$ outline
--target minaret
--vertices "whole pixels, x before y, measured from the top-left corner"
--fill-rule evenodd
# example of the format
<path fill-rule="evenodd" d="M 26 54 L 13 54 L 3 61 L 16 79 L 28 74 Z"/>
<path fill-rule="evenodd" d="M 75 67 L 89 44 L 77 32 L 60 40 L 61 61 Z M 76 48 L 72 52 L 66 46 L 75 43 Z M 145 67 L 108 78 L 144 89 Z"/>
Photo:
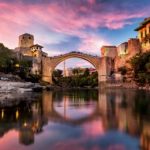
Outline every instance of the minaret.
<path fill-rule="evenodd" d="M 66 62 L 64 60 L 64 71 L 62 72 L 64 72 L 63 76 L 66 77 Z"/>

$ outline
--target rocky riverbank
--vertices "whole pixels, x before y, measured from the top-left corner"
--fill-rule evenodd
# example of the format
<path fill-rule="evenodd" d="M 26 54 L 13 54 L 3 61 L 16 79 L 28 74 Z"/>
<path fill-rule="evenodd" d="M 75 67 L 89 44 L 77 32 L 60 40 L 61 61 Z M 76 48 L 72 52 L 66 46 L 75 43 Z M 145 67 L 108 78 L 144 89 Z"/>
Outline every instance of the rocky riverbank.
<path fill-rule="evenodd" d="M 14 81 L 4 81 L 0 80 L 0 104 L 3 103 L 9 103 L 11 101 L 17 102 L 16 100 L 20 101 L 19 100 L 23 99 L 27 100 L 32 98 L 33 92 L 38 92 L 44 90 L 64 90 L 68 89 L 72 90 L 77 89 L 92 89 L 88 87 L 84 88 L 65 88 L 54 86 L 46 85 L 48 86 L 42 86 L 39 84 L 38 83 L 24 82 L 18 81 L 20 82 Z M 135 83 L 107 83 L 106 86 L 106 88 L 119 88 L 134 89 L 145 90 L 149 90 L 150 92 L 150 85 L 140 86 Z M 93 89 L 99 89 L 97 88 L 99 87 L 95 88 Z"/>
<path fill-rule="evenodd" d="M 34 99 L 34 96 L 38 94 L 33 94 L 33 92 L 32 92 L 34 88 L 42 88 L 39 84 L 35 84 L 30 82 L 24 82 L 8 81 L 4 81 L 0 80 L 0 104 L 4 106 L 5 105 L 12 105 L 12 103 L 17 103 L 21 100 L 30 100 Z"/>

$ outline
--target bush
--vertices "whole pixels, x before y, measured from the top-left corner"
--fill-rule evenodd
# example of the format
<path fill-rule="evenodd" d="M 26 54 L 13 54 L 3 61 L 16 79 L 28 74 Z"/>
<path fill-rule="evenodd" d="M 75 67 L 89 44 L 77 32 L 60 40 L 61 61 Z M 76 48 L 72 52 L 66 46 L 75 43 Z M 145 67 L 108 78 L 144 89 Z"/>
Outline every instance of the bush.
<path fill-rule="evenodd" d="M 75 71 L 73 72 L 75 72 L 73 76 L 65 77 L 57 77 L 57 80 L 55 76 L 53 76 L 53 80 L 54 84 L 62 87 L 88 87 L 86 86 L 94 87 L 98 86 L 98 76 L 97 72 L 93 73 L 90 76 L 89 69 L 86 69 L 84 73 L 81 76 L 78 71 L 76 70 L 78 69 L 74 69 Z M 57 74 L 52 74 L 55 75 Z M 78 72 L 78 74 L 76 73 Z"/>
<path fill-rule="evenodd" d="M 130 63 L 133 69 L 134 73 L 134 80 L 142 84 L 149 83 L 150 83 L 150 76 L 149 78 L 150 74 L 150 52 L 146 52 L 144 53 L 140 53 L 135 56 L 131 58 Z"/>
<path fill-rule="evenodd" d="M 127 69 L 126 66 L 124 66 L 119 68 L 118 67 L 118 71 L 122 74 L 120 75 L 125 75 L 127 73 Z"/>
<path fill-rule="evenodd" d="M 11 71 L 11 69 L 13 65 L 13 51 L 4 46 L 1 42 L 0 44 L 0 71 L 6 73 L 12 72 Z"/>

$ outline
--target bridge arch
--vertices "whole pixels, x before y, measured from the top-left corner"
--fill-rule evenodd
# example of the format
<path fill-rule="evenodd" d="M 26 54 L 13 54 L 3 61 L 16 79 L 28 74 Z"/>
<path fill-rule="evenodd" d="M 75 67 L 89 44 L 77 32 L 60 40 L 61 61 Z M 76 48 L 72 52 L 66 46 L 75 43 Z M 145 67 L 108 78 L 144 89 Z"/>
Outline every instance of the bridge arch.
<path fill-rule="evenodd" d="M 87 115 L 84 115 L 76 119 L 77 118 L 69 117 L 65 116 L 68 115 L 68 109 L 67 112 L 65 112 L 68 106 L 65 105 L 65 103 L 68 97 L 65 98 L 63 97 L 60 98 L 59 101 L 55 100 L 55 96 L 54 98 L 53 95 L 52 91 L 48 92 L 44 91 L 42 96 L 43 102 L 42 100 L 43 104 L 44 105 L 42 105 L 44 109 L 42 110 L 44 110 L 43 114 L 47 117 L 48 117 L 48 119 L 55 122 L 59 122 L 67 124 L 76 125 L 82 124 L 88 121 L 90 121 L 94 119 L 98 116 L 102 114 L 101 113 L 99 107 L 99 101 L 94 101 L 94 107 L 91 112 Z M 60 106 L 57 105 L 57 102 L 61 102 L 61 107 L 63 110 L 59 112 Z M 68 100 L 70 101 L 69 98 Z M 59 108 L 56 107 L 58 106 Z M 65 113 L 67 114 L 64 114 Z"/>
<path fill-rule="evenodd" d="M 46 82 L 52 83 L 52 74 L 57 65 L 65 60 L 69 59 L 70 58 L 79 58 L 87 61 L 93 65 L 97 71 L 98 73 L 98 79 L 99 81 L 103 81 L 107 80 L 106 78 L 110 71 L 110 67 L 107 67 L 107 64 L 110 64 L 109 60 L 111 59 L 104 57 L 106 58 L 103 58 L 96 56 L 91 55 L 79 52 L 74 52 L 76 51 L 65 54 L 57 56 L 51 57 L 43 57 L 42 60 L 42 80 Z"/>
<path fill-rule="evenodd" d="M 88 62 L 98 71 L 98 69 L 99 69 L 97 64 L 91 60 L 85 57 L 75 56 L 66 56 L 68 57 L 64 57 L 58 60 L 54 66 L 53 68 L 55 69 L 60 63 L 66 60 L 73 58 L 79 58 Z"/>

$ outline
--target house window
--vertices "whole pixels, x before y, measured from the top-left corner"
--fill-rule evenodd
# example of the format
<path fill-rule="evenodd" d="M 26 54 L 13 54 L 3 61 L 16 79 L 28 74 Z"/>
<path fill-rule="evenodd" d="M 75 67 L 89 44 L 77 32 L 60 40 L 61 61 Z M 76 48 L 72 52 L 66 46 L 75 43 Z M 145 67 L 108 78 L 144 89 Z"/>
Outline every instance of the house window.
<path fill-rule="evenodd" d="M 143 32 L 141 32 L 141 38 L 143 38 Z"/>

